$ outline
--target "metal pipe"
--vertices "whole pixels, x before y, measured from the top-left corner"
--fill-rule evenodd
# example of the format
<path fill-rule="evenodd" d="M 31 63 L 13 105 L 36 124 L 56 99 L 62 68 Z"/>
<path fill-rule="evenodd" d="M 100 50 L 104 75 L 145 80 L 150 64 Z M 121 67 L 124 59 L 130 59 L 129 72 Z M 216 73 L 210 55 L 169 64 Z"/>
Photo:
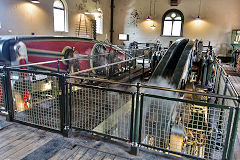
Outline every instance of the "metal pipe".
<path fill-rule="evenodd" d="M 110 42 L 113 43 L 113 34 L 114 30 L 113 27 L 114 21 L 113 23 L 114 19 L 114 8 L 115 8 L 114 4 L 114 0 L 111 0 L 111 13 L 110 17 L 111 15 L 110 20 Z"/>

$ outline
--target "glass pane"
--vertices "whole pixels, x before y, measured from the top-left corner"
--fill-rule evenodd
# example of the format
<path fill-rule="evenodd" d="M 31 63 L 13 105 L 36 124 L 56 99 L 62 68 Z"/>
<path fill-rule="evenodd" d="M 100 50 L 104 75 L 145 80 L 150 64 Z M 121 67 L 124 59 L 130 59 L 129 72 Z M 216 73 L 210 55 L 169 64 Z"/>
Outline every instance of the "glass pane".
<path fill-rule="evenodd" d="M 171 36 L 172 25 L 172 21 L 164 21 L 163 35 L 166 36 Z"/>
<path fill-rule="evenodd" d="M 103 18 L 101 13 L 97 14 L 94 14 L 96 22 L 96 33 L 99 34 L 103 34 Z"/>
<path fill-rule="evenodd" d="M 179 21 L 174 21 L 173 24 L 172 36 L 180 36 L 181 34 L 181 23 L 183 22 Z"/>
<path fill-rule="evenodd" d="M 180 15 L 179 17 L 174 18 L 174 20 L 181 20 L 181 19 Z"/>
<path fill-rule="evenodd" d="M 174 12 L 172 12 L 170 16 L 173 18 L 174 18 L 178 15 Z"/>
<path fill-rule="evenodd" d="M 52 10 L 54 11 L 54 30 L 57 31 L 65 31 L 65 22 L 64 24 L 65 19 L 64 14 L 64 10 L 56 9 Z"/>
<path fill-rule="evenodd" d="M 172 20 L 172 18 L 170 17 L 166 17 L 165 20 Z"/>
<path fill-rule="evenodd" d="M 56 0 L 53 5 L 53 7 L 61 8 L 64 9 L 64 6 L 62 2 L 58 0 Z"/>

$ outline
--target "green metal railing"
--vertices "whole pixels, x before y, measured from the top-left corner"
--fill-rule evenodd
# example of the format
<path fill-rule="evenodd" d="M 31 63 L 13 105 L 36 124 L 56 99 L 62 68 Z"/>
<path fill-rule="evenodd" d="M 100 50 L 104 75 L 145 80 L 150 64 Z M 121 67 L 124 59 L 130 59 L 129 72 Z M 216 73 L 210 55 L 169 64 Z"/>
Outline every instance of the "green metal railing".
<path fill-rule="evenodd" d="M 219 75 L 217 76 L 216 77 L 216 81 L 214 89 L 216 93 L 222 92 L 223 95 L 225 95 L 239 98 L 239 94 L 238 93 L 234 87 L 228 75 L 224 69 L 220 64 L 218 60 L 217 59 L 216 75 Z M 228 139 L 229 143 L 227 151 L 228 151 L 227 156 L 226 154 L 227 159 L 232 159 L 232 156 L 234 148 L 235 140 L 237 135 L 237 131 L 239 118 L 239 100 L 225 99 L 218 99 L 217 103 L 219 104 L 231 106 L 235 106 L 234 107 L 233 115 L 234 113 L 233 120 L 231 125 L 232 126 L 228 128 L 231 130 L 229 133 L 230 138 Z M 224 114 L 223 116 L 225 116 Z"/>
<path fill-rule="evenodd" d="M 98 79 L 100 78 L 74 76 L 62 73 L 52 73 L 41 71 L 34 71 L 27 69 L 22 69 L 7 67 L 4 68 L 3 83 L 5 107 L 7 108 L 8 120 L 15 121 L 61 132 L 64 136 L 70 136 L 73 128 L 116 139 L 131 143 L 131 153 L 138 154 L 139 148 L 144 147 L 177 156 L 199 159 L 231 159 L 237 132 L 237 126 L 239 114 L 239 97 L 224 69 L 218 64 L 213 80 L 215 93 L 206 93 L 181 90 L 141 84 L 133 84 L 114 82 L 107 79 Z M 178 95 L 192 95 L 192 99 L 184 99 Z M 216 99 L 215 103 L 207 101 L 208 97 L 212 99 Z"/>

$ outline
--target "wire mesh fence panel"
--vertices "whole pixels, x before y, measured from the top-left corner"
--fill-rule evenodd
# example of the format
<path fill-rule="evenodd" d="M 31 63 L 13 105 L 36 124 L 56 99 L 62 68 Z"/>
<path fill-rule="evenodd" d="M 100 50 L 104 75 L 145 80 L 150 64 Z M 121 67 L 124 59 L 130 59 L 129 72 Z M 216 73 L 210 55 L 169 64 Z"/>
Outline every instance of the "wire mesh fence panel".
<path fill-rule="evenodd" d="M 14 119 L 24 122 L 56 130 L 60 130 L 60 113 L 59 90 L 59 84 L 58 77 L 41 74 L 30 73 L 11 71 L 11 82 L 13 101 Z"/>
<path fill-rule="evenodd" d="M 72 88 L 72 126 L 81 129 L 85 130 L 92 131 L 103 134 L 108 135 L 127 140 L 129 140 L 130 135 L 131 121 L 132 103 L 133 98 L 132 94 L 128 94 L 114 91 L 110 91 L 94 88 L 74 86 Z"/>
<path fill-rule="evenodd" d="M 142 124 L 140 144 L 144 146 L 161 150 L 165 149 L 165 152 L 172 151 L 200 158 L 213 159 L 222 159 L 227 131 L 228 120 L 230 115 L 229 109 L 224 109 L 209 107 L 203 103 L 197 103 L 197 105 L 192 103 L 179 102 L 178 100 L 167 100 L 163 98 L 157 98 L 150 96 L 143 96 L 142 111 Z"/>

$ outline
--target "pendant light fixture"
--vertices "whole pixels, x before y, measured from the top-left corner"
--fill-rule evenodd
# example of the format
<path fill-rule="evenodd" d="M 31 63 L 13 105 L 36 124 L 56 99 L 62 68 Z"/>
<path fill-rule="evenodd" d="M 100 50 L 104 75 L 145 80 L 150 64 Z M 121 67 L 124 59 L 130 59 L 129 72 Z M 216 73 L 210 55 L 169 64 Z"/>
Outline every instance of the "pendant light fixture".
<path fill-rule="evenodd" d="M 199 20 L 200 18 L 200 14 L 201 4 L 201 0 L 199 0 L 200 2 L 199 7 L 198 16 L 194 19 Z"/>
<path fill-rule="evenodd" d="M 154 25 L 150 26 L 153 30 L 157 27 L 153 24 Z"/>
<path fill-rule="evenodd" d="M 31 0 L 32 3 L 39 4 L 41 2 L 38 0 Z"/>
<path fill-rule="evenodd" d="M 153 0 L 150 0 L 149 15 L 146 20 L 149 21 L 151 20 L 150 16 L 151 18 L 151 1 Z"/>

